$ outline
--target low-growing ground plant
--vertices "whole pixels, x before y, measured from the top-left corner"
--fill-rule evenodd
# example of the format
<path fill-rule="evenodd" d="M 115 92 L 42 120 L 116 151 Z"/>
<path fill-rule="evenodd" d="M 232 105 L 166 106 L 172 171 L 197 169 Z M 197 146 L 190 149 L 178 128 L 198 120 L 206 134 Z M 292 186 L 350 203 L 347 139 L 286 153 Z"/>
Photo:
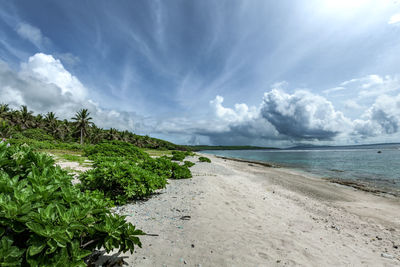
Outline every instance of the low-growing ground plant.
<path fill-rule="evenodd" d="M 81 186 L 82 190 L 98 190 L 117 204 L 124 204 L 131 200 L 141 199 L 150 195 L 158 189 L 164 188 L 167 183 L 167 179 L 178 179 L 191 178 L 192 175 L 186 164 L 181 166 L 177 162 L 172 162 L 170 157 L 164 156 L 157 158 L 152 158 L 146 153 L 131 144 L 119 141 L 112 141 L 110 142 L 103 142 L 93 146 L 87 146 L 84 150 L 85 154 L 93 161 L 93 169 L 81 174 L 79 178 L 81 182 Z M 179 152 L 184 156 L 184 152 Z"/>
<path fill-rule="evenodd" d="M 188 167 L 184 165 L 180 165 L 176 163 L 173 162 L 172 165 L 172 174 L 171 179 L 183 179 L 192 178 L 192 175 Z"/>
<path fill-rule="evenodd" d="M 150 156 L 139 148 L 127 142 L 119 141 L 113 140 L 115 141 L 105 141 L 95 145 L 90 145 L 85 147 L 84 150 L 85 156 L 88 156 L 89 159 L 94 159 L 99 156 L 108 157 L 126 157 L 132 160 L 136 161 L 146 159 Z"/>
<path fill-rule="evenodd" d="M 186 155 L 186 153 L 182 151 L 172 151 L 172 158 L 170 159 L 177 161 L 183 161 L 185 159 Z"/>
<path fill-rule="evenodd" d="M 109 209 L 110 203 L 99 191 L 81 191 L 71 184 L 72 176 L 54 164 L 54 160 L 46 154 L 35 152 L 27 146 L 18 147 L 13 145 L 9 146 L 4 142 L 0 143 L 0 262 L 2 266 L 86 266 L 85 259 L 96 249 L 104 248 L 108 252 L 114 249 L 133 252 L 135 246 L 142 246 L 138 237 L 144 233 L 125 221 L 125 217 L 112 214 Z"/>
<path fill-rule="evenodd" d="M 212 163 L 211 162 L 211 160 L 209 158 L 202 156 L 200 158 L 199 156 L 199 161 L 202 162 Z"/>
<path fill-rule="evenodd" d="M 191 167 L 195 165 L 196 164 L 190 161 L 184 161 L 184 166 L 186 166 L 190 168 Z"/>
<path fill-rule="evenodd" d="M 195 153 L 192 151 L 185 151 L 185 155 L 188 156 L 195 156 Z"/>
<path fill-rule="evenodd" d="M 164 188 L 167 182 L 167 177 L 145 169 L 139 166 L 134 162 L 128 159 L 120 158 L 113 158 L 113 161 L 109 160 L 95 161 L 94 168 L 83 173 L 79 177 L 81 185 L 84 189 L 95 190 L 99 190 L 107 197 L 119 204 L 124 204 L 129 200 L 142 198 L 148 196 L 158 189 Z"/>
<path fill-rule="evenodd" d="M 8 142 L 13 145 L 19 146 L 25 144 L 29 145 L 32 149 L 39 150 L 49 150 L 58 149 L 73 150 L 77 151 L 82 149 L 82 146 L 77 143 L 70 143 L 55 141 L 48 141 L 50 140 L 43 141 L 39 141 L 35 139 L 27 138 L 23 136 L 16 138 L 15 139 L 13 135 L 13 138 L 7 139 L 7 143 Z"/>

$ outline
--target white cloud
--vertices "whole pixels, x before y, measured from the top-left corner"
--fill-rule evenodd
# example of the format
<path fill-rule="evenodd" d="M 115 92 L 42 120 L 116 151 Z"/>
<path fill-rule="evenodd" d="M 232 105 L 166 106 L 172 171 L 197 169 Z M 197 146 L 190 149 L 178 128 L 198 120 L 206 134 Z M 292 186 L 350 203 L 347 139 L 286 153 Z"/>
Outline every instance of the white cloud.
<path fill-rule="evenodd" d="M 63 95 L 70 94 L 74 100 L 84 100 L 87 96 L 87 90 L 78 79 L 65 69 L 63 65 L 60 60 L 56 59 L 51 55 L 47 55 L 42 53 L 38 53 L 30 57 L 27 63 L 21 63 L 21 69 L 22 73 L 36 78 L 45 83 L 50 84 L 54 84 L 60 88 Z"/>
<path fill-rule="evenodd" d="M 60 61 L 49 55 L 38 53 L 28 59 L 28 62 L 21 63 L 21 70 L 17 72 L 9 68 L 8 65 L 0 60 L 0 102 L 8 103 L 13 108 L 19 108 L 20 105 L 26 105 L 35 112 L 40 113 L 46 113 L 53 110 L 60 119 L 71 119 L 75 112 L 82 108 L 88 108 L 94 121 L 100 127 L 108 128 L 113 127 L 118 129 L 139 130 L 139 126 L 146 127 L 142 122 L 142 118 L 134 113 L 104 109 L 97 103 L 89 99 L 87 95 L 88 89 L 74 76 L 66 70 Z"/>
<path fill-rule="evenodd" d="M 396 13 L 398 14 L 393 15 L 388 22 L 388 24 L 396 24 L 400 22 L 400 13 Z"/>
<path fill-rule="evenodd" d="M 16 32 L 23 38 L 29 41 L 33 44 L 38 48 L 42 48 L 44 43 L 46 42 L 46 38 L 42 35 L 42 33 L 40 29 L 31 25 L 27 23 L 19 23 L 16 29 Z"/>
<path fill-rule="evenodd" d="M 365 108 L 365 107 L 356 102 L 356 101 L 350 99 L 345 101 L 345 108 L 348 109 L 353 109 L 357 110 Z"/>
<path fill-rule="evenodd" d="M 346 88 L 342 86 L 338 86 L 340 87 L 336 87 L 328 89 L 323 91 L 324 94 L 329 94 L 335 92 L 346 90 Z"/>
<path fill-rule="evenodd" d="M 386 134 L 390 135 L 399 132 L 400 126 L 400 93 L 396 96 L 383 95 L 377 98 L 374 104 L 364 114 L 362 119 L 355 120 L 354 125 L 354 133 L 365 137 L 382 135 Z"/>
<path fill-rule="evenodd" d="M 224 100 L 225 99 L 221 96 L 216 96 L 216 98 L 215 99 L 210 101 L 210 105 L 218 118 L 228 122 L 242 122 L 247 120 L 251 120 L 257 117 L 259 111 L 254 107 L 249 108 L 246 104 L 235 104 L 235 109 L 227 108 L 223 107 L 222 104 Z"/>
<path fill-rule="evenodd" d="M 323 97 L 311 93 L 307 91 L 298 91 L 291 95 L 274 89 L 264 94 L 263 106 L 261 112 L 262 116 L 270 122 L 276 128 L 279 133 L 295 139 L 305 139 L 330 140 L 337 136 L 339 133 L 344 132 L 351 126 L 351 121 L 344 116 L 341 112 L 335 110 L 332 103 Z"/>
<path fill-rule="evenodd" d="M 390 93 L 396 91 L 400 89 L 400 78 L 397 76 L 393 76 L 389 75 L 383 76 L 373 74 L 358 78 L 349 80 L 342 83 L 341 86 L 345 88 L 350 91 L 356 90 L 357 92 L 358 98 L 375 98 L 380 95 Z"/>

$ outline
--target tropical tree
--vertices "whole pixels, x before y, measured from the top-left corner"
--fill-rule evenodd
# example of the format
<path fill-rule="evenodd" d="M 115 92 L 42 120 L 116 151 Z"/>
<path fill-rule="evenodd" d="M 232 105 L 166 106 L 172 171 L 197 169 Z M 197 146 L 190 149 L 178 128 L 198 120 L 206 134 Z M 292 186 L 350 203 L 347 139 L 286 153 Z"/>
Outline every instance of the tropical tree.
<path fill-rule="evenodd" d="M 91 128 L 91 130 L 89 136 L 90 141 L 92 144 L 96 144 L 100 142 L 103 139 L 104 135 L 104 131 L 103 129 L 98 127 L 95 125 L 94 124 Z"/>
<path fill-rule="evenodd" d="M 56 120 L 57 122 L 57 118 L 54 112 L 49 112 L 45 115 L 44 120 L 45 120 L 47 125 L 54 123 Z"/>
<path fill-rule="evenodd" d="M 19 112 L 20 118 L 20 122 L 22 129 L 26 129 L 33 125 L 33 119 L 34 118 L 32 114 L 33 112 L 28 110 L 27 106 L 23 105 L 22 105 L 20 110 Z"/>
<path fill-rule="evenodd" d="M 110 128 L 107 133 L 106 138 L 109 140 L 118 140 L 120 139 L 120 135 L 117 129 L 113 128 Z"/>
<path fill-rule="evenodd" d="M 8 114 L 8 113 L 10 110 L 9 105 L 7 104 L 0 104 L 0 118 L 1 118 L 5 119 Z"/>
<path fill-rule="evenodd" d="M 5 122 L 7 121 L 1 120 L 0 121 L 0 136 L 1 140 L 3 138 L 8 138 L 10 137 L 12 133 L 12 128 Z"/>
<path fill-rule="evenodd" d="M 63 120 L 65 121 L 58 123 L 58 126 L 57 131 L 58 137 L 61 141 L 65 141 L 66 139 L 70 137 L 71 132 L 71 128 L 68 121 L 67 120 Z"/>
<path fill-rule="evenodd" d="M 83 137 L 87 135 L 89 127 L 91 126 L 92 122 L 91 123 L 92 118 L 89 116 L 90 114 L 87 109 L 81 109 L 76 113 L 75 117 L 74 117 L 71 119 L 75 121 L 76 130 L 80 131 L 80 144 L 83 145 Z"/>

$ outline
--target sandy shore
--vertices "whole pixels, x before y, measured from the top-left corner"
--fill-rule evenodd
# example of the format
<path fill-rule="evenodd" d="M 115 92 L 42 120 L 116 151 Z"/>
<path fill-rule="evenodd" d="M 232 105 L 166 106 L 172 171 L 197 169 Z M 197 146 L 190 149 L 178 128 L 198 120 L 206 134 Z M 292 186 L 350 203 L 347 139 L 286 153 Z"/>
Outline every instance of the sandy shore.
<path fill-rule="evenodd" d="M 145 232 L 159 236 L 142 236 L 143 248 L 138 248 L 134 255 L 126 254 L 125 263 L 136 266 L 400 266 L 400 199 L 392 197 L 383 197 L 313 178 L 285 169 L 267 167 L 249 163 L 233 161 L 209 156 L 212 160 L 211 164 L 198 162 L 192 167 L 193 179 L 183 180 L 171 180 L 167 188 L 147 201 L 120 207 L 117 212 L 128 215 L 127 219 Z"/>

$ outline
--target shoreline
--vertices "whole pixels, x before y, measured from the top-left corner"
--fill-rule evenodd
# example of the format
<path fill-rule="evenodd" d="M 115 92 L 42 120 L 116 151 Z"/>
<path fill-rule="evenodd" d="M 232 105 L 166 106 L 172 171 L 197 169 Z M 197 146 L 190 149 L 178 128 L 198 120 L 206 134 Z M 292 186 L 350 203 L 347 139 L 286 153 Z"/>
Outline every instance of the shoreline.
<path fill-rule="evenodd" d="M 317 174 L 312 173 L 301 169 L 293 168 L 274 163 L 264 161 L 250 160 L 238 158 L 234 158 L 203 153 L 196 152 L 205 156 L 213 155 L 212 156 L 226 160 L 260 165 L 265 167 L 286 169 L 291 171 L 296 172 L 300 175 L 307 176 L 327 181 L 331 183 L 349 187 L 362 191 L 383 196 L 389 195 L 393 197 L 400 198 L 400 189 L 394 190 L 392 191 L 386 187 L 380 186 L 376 187 L 373 183 L 363 182 L 355 180 L 349 180 L 332 177 L 323 177 Z"/>
<path fill-rule="evenodd" d="M 188 159 L 197 163 L 191 168 L 194 178 L 185 180 L 170 180 L 166 189 L 162 190 L 147 201 L 134 203 L 119 207 L 118 213 L 128 215 L 127 220 L 146 232 L 159 236 L 142 236 L 143 249 L 138 248 L 134 254 L 123 254 L 126 264 L 137 266 L 305 266 L 400 266 L 400 200 L 377 195 L 307 176 L 282 168 L 270 168 L 260 165 L 218 158 L 207 154 L 213 163 L 200 163 L 193 157 Z"/>

